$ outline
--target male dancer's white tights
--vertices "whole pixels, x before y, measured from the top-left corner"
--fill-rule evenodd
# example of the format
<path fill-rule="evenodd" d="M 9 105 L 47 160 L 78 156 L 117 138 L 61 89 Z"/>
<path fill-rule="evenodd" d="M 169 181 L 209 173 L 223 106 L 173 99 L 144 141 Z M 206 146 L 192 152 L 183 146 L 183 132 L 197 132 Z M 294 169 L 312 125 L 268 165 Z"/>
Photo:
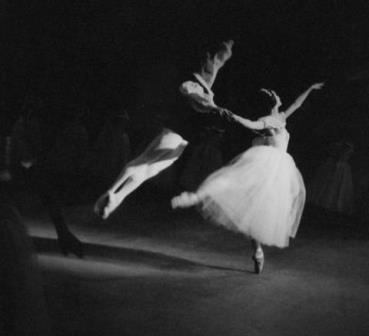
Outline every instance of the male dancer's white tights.
<path fill-rule="evenodd" d="M 123 202 L 125 198 L 147 180 L 155 176 L 170 166 L 180 157 L 188 143 L 179 135 L 168 129 L 164 129 L 148 146 L 141 155 L 127 164 L 123 169 L 114 183 L 96 202 L 94 208 L 95 213 L 105 219 Z"/>

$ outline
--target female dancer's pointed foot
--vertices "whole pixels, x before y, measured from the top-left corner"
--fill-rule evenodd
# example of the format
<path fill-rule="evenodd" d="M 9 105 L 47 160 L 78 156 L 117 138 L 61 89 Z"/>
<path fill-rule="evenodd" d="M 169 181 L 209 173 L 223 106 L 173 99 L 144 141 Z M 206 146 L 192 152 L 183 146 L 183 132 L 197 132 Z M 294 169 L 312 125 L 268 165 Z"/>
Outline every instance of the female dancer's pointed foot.
<path fill-rule="evenodd" d="M 256 274 L 260 274 L 263 270 L 264 266 L 264 255 L 263 250 L 259 249 L 258 248 L 252 257 L 252 259 L 254 262 L 254 271 Z"/>
<path fill-rule="evenodd" d="M 179 195 L 171 199 L 171 205 L 173 209 L 180 208 L 185 208 L 193 206 L 199 203 L 199 199 L 196 193 L 186 192 L 184 192 Z"/>
<path fill-rule="evenodd" d="M 75 255 L 79 258 L 83 258 L 84 254 L 83 245 L 80 240 L 73 235 L 70 231 L 67 231 L 63 233 L 58 235 L 58 243 L 61 251 L 63 255 L 67 256 L 70 253 Z"/>

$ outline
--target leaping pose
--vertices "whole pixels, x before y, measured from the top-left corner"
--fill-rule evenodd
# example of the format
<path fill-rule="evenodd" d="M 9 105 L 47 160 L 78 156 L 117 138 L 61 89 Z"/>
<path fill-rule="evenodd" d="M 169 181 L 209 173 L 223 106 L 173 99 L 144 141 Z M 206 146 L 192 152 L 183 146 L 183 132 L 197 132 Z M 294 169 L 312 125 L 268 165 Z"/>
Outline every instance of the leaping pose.
<path fill-rule="evenodd" d="M 142 154 L 125 166 L 114 183 L 96 202 L 94 208 L 95 213 L 105 219 L 123 202 L 126 197 L 139 187 L 142 183 L 156 175 L 173 164 L 182 154 L 188 143 L 193 141 L 204 128 L 224 122 L 236 122 L 241 123 L 246 127 L 262 130 L 265 126 L 264 122 L 246 120 L 238 117 L 228 110 L 215 104 L 212 87 L 219 71 L 232 55 L 233 40 L 229 40 L 221 43 L 214 53 L 207 53 L 199 71 L 192 74 L 192 78 L 180 85 L 179 91 L 186 101 L 178 114 L 168 121 L 167 126 L 148 146 Z"/>

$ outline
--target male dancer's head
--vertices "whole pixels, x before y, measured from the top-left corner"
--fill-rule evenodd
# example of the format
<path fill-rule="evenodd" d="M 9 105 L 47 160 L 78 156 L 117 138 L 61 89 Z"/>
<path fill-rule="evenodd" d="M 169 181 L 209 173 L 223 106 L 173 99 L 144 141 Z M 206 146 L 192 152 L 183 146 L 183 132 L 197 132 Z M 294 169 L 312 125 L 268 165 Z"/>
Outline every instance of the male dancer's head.
<path fill-rule="evenodd" d="M 208 85 L 211 88 L 214 83 L 217 74 L 219 70 L 226 62 L 232 55 L 232 49 L 234 42 L 233 40 L 224 41 L 213 50 L 209 50 L 206 54 L 206 58 L 202 61 L 201 67 L 198 73 L 204 80 Z"/>

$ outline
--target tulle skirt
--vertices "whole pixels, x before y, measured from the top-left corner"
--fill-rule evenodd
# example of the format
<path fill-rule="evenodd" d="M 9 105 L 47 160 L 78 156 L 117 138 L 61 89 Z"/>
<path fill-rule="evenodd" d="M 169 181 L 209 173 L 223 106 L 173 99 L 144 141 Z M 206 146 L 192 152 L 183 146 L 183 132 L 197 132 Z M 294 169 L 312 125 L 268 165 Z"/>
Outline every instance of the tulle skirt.
<path fill-rule="evenodd" d="M 288 247 L 290 238 L 296 235 L 304 207 L 306 194 L 303 179 L 292 158 L 288 153 L 277 148 L 266 146 L 258 146 L 251 148 L 236 158 L 228 165 L 209 176 L 202 184 L 198 190 L 198 195 L 201 200 L 201 212 L 208 219 L 215 223 L 235 231 L 240 232 L 266 245 L 281 247 Z"/>

